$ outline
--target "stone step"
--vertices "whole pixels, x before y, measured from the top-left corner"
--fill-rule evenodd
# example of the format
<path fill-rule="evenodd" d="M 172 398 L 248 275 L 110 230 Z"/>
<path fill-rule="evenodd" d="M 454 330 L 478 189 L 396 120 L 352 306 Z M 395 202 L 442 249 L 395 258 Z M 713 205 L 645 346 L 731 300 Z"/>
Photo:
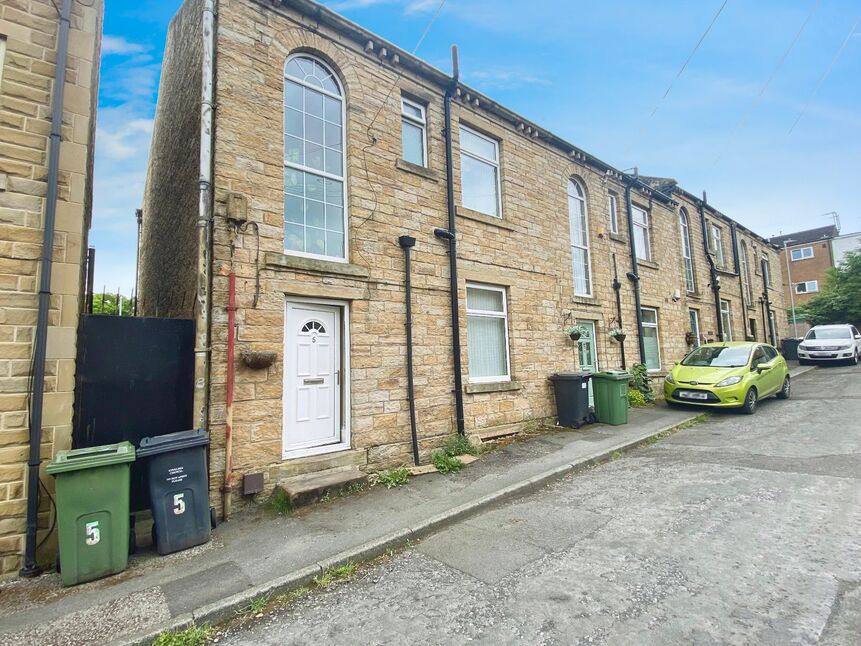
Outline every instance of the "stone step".
<path fill-rule="evenodd" d="M 284 479 L 305 474 L 315 473 L 334 468 L 353 466 L 364 468 L 367 464 L 367 449 L 353 449 L 318 455 L 291 459 L 270 468 L 269 473 L 269 482 L 279 482 Z"/>
<path fill-rule="evenodd" d="M 288 495 L 291 503 L 294 507 L 312 504 L 319 501 L 327 494 L 338 494 L 345 490 L 352 485 L 367 484 L 367 475 L 354 465 L 333 468 L 313 473 L 307 473 L 287 478 L 281 479 L 278 483 Z"/>

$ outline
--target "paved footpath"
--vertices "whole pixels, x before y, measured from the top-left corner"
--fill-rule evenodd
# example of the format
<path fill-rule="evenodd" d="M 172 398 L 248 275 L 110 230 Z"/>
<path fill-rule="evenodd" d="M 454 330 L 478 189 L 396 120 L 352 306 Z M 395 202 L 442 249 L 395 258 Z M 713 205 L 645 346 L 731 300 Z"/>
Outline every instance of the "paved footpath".
<path fill-rule="evenodd" d="M 493 506 L 428 537 L 409 550 L 359 572 L 353 580 L 314 594 L 219 636 L 219 644 L 457 644 L 469 641 L 485 644 L 817 644 L 858 646 L 861 637 L 861 368 L 821 368 L 796 380 L 790 401 L 766 400 L 755 415 L 716 414 L 708 421 L 598 467 L 567 476 L 524 497 Z"/>

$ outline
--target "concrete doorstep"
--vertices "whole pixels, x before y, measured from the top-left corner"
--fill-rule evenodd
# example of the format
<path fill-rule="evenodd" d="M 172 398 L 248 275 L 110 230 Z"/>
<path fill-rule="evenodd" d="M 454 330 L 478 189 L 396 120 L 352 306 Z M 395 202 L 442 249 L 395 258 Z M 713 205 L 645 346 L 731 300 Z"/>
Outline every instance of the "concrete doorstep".
<path fill-rule="evenodd" d="M 435 473 L 412 479 L 407 485 L 387 490 L 381 487 L 308 508 L 286 517 L 269 517 L 254 509 L 236 515 L 216 529 L 209 544 L 167 556 L 144 555 L 133 557 L 129 570 L 117 576 L 62 590 L 57 575 L 42 576 L 43 584 L 23 580 L 0 589 L 0 644 L 61 644 L 68 646 L 87 643 L 148 644 L 165 630 L 181 630 L 192 625 L 215 624 L 233 619 L 255 599 L 278 595 L 306 585 L 331 568 L 350 563 L 359 564 L 398 548 L 494 505 L 531 492 L 577 470 L 605 461 L 695 419 L 703 410 L 674 410 L 661 405 L 631 410 L 627 426 L 588 425 L 578 430 L 564 429 L 523 439 L 491 452 L 457 474 L 443 475 Z M 29 586 L 41 585 L 36 594 Z"/>

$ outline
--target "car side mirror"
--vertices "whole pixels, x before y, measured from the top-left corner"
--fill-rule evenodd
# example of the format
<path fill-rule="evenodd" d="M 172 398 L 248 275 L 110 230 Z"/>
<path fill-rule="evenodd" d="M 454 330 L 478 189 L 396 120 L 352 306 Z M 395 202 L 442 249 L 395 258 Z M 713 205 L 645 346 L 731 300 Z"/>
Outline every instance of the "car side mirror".
<path fill-rule="evenodd" d="M 674 362 L 674 365 L 679 366 L 681 362 L 677 360 L 677 361 Z M 861 337 L 857 337 L 860 338 L 861 338 Z"/>
<path fill-rule="evenodd" d="M 755 370 L 760 373 L 767 371 L 771 369 L 771 366 L 765 363 L 760 363 L 756 365 Z"/>
<path fill-rule="evenodd" d="M 861 340 L 861 335 L 856 335 L 853 337 L 857 340 Z"/>

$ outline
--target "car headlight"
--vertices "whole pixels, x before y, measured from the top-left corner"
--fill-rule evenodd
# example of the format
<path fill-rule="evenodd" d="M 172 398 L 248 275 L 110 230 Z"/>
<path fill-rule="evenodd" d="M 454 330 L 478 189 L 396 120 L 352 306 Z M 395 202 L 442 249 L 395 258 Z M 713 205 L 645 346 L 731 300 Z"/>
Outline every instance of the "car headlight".
<path fill-rule="evenodd" d="M 731 376 L 717 383 L 714 387 L 724 387 L 733 385 L 737 384 L 742 380 L 742 376 Z"/>
<path fill-rule="evenodd" d="M 846 350 L 852 348 L 852 344 L 846 344 L 842 345 L 836 347 L 837 350 Z"/>
<path fill-rule="evenodd" d="M 667 374 L 665 378 L 665 381 L 670 384 L 674 384 L 676 383 L 672 375 L 673 374 Z"/>

